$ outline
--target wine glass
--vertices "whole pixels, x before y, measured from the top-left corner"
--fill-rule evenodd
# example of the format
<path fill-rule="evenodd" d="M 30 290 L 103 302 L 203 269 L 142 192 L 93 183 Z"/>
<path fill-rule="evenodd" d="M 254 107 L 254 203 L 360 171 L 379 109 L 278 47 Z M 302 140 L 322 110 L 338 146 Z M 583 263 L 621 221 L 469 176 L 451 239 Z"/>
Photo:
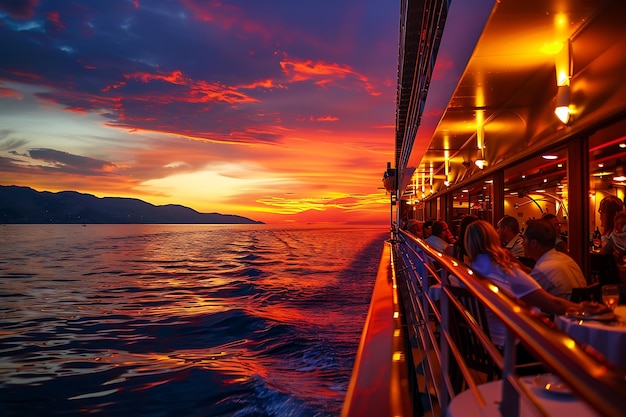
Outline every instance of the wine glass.
<path fill-rule="evenodd" d="M 603 285 L 602 288 L 602 302 L 612 311 L 615 309 L 619 302 L 619 290 L 617 285 Z"/>

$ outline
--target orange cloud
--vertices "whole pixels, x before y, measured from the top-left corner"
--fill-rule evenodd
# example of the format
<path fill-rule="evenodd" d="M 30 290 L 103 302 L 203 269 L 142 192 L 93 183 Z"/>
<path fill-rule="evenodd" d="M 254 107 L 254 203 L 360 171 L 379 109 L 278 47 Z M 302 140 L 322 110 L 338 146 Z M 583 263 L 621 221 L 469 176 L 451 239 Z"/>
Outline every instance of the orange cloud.
<path fill-rule="evenodd" d="M 145 72 L 141 73 L 137 73 L 124 76 L 128 79 L 132 78 L 138 80 L 142 82 L 147 83 L 154 80 L 161 80 L 177 85 L 182 85 L 186 84 L 181 70 L 175 70 L 168 74 L 153 74 Z"/>
<path fill-rule="evenodd" d="M 23 99 L 23 94 L 13 89 L 7 88 L 1 88 L 0 86 L 0 98 L 14 98 L 19 100 Z"/>
<path fill-rule="evenodd" d="M 246 89 L 267 88 L 265 89 L 279 88 L 283 89 L 287 88 L 286 86 L 279 84 L 274 84 L 273 80 L 269 79 L 265 79 L 267 80 L 258 81 L 250 84 L 239 86 L 240 89 Z"/>
<path fill-rule="evenodd" d="M 42 79 L 41 75 L 34 73 L 25 72 L 17 71 L 9 71 L 10 74 L 19 79 L 24 80 L 33 81 L 37 81 L 42 80 Z"/>
<path fill-rule="evenodd" d="M 308 119 L 311 121 L 331 122 L 332 122 L 340 120 L 339 119 L 338 117 L 334 116 L 328 116 L 314 117 L 312 116 Z"/>
<path fill-rule="evenodd" d="M 258 100 L 238 90 L 249 89 L 260 87 L 269 88 L 268 86 L 273 86 L 272 80 L 264 80 L 256 83 L 240 86 L 228 86 L 218 82 L 212 83 L 203 80 L 197 81 L 185 76 L 180 70 L 175 70 L 171 72 L 164 74 L 141 72 L 123 75 L 126 80 L 134 80 L 147 84 L 153 81 L 161 81 L 175 85 L 185 87 L 189 89 L 176 96 L 166 96 L 161 92 L 158 93 L 158 100 L 162 102 L 174 101 L 195 103 L 210 102 L 223 102 L 231 104 L 251 103 L 258 102 Z M 121 82 L 102 88 L 103 93 L 114 89 L 120 89 L 128 85 L 128 81 L 121 81 Z M 188 90 L 189 94 L 182 94 L 187 92 Z M 152 100 L 157 98 L 151 97 Z"/>
<path fill-rule="evenodd" d="M 290 79 L 291 82 L 313 81 L 316 85 L 324 86 L 348 78 L 354 78 L 360 82 L 368 93 L 373 96 L 379 96 L 381 92 L 376 91 L 367 77 L 355 71 L 349 65 L 342 66 L 336 63 L 332 64 L 321 62 L 314 62 L 311 60 L 302 61 L 294 60 L 284 60 L 279 63 L 283 71 Z"/>

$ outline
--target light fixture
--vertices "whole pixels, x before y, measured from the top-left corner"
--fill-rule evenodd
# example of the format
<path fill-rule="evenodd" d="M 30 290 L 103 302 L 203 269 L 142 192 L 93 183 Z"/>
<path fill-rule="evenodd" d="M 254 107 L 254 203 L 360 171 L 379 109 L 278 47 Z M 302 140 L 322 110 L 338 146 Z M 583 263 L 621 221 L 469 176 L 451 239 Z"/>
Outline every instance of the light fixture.
<path fill-rule="evenodd" d="M 477 158 L 474 163 L 479 169 L 483 170 L 486 163 L 486 159 L 485 161 L 484 156 L 483 149 L 479 149 Z"/>
<path fill-rule="evenodd" d="M 554 160 L 558 158 L 558 156 L 553 154 L 546 154 L 542 155 L 542 158 L 548 160 Z"/>
<path fill-rule="evenodd" d="M 433 178 L 434 170 L 432 160 L 430 164 L 429 178 L 430 190 L 430 194 L 432 194 L 434 193 L 433 186 Z"/>
<path fill-rule="evenodd" d="M 444 152 L 444 176 L 445 174 L 444 184 L 447 188 L 450 184 L 449 179 L 449 150 L 446 149 Z"/>
<path fill-rule="evenodd" d="M 556 115 L 563 124 L 568 124 L 570 120 L 572 112 L 570 108 L 570 89 L 569 85 L 558 86 L 555 109 L 554 111 Z"/>
<path fill-rule="evenodd" d="M 561 49 L 555 55 L 555 64 L 556 74 L 557 92 L 555 110 L 556 115 L 562 123 L 567 124 L 570 122 L 572 111 L 570 105 L 570 80 L 572 76 L 572 71 L 573 65 L 571 57 L 571 43 L 568 39 L 563 45 Z"/>

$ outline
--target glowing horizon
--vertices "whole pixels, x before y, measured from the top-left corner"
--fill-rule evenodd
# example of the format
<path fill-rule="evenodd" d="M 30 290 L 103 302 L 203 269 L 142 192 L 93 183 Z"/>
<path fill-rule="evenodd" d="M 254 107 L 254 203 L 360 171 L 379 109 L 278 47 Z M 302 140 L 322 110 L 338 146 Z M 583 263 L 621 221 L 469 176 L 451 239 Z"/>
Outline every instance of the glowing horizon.
<path fill-rule="evenodd" d="M 134 197 L 156 205 L 179 204 L 206 213 L 234 214 L 269 223 L 294 222 L 388 223 L 389 198 L 380 187 L 386 163 L 393 159 L 399 6 L 352 1 L 337 3 L 328 1 L 271 8 L 257 2 L 220 2 L 193 0 L 174 2 L 109 1 L 104 9 L 99 2 L 86 2 L 79 7 L 46 0 L 31 0 L 17 4 L 0 2 L 0 54 L 5 57 L 0 67 L 0 185 L 23 185 L 43 192 L 72 190 L 97 196 Z"/>

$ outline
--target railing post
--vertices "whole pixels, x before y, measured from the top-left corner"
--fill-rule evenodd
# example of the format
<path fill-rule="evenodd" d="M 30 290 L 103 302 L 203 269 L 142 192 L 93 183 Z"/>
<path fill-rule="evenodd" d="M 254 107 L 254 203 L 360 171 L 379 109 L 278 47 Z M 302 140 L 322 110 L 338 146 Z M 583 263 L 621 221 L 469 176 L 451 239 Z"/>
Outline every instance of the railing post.
<path fill-rule="evenodd" d="M 442 334 L 449 331 L 450 326 L 449 313 L 449 298 L 444 290 L 446 282 L 442 281 L 442 289 L 440 301 L 441 327 Z M 440 337 L 441 369 L 442 375 L 449 375 L 450 365 L 450 351 L 447 339 L 446 337 Z M 441 411 L 441 416 L 446 415 L 447 409 L 449 404 L 450 394 L 448 390 L 448 384 L 444 383 L 442 385 L 442 396 L 439 400 Z"/>
<path fill-rule="evenodd" d="M 508 378 L 514 376 L 515 371 L 517 340 L 515 336 L 511 331 L 507 330 L 506 334 L 504 350 L 504 366 L 503 373 L 502 396 L 502 401 L 499 408 L 502 416 L 509 417 L 519 417 L 519 393 L 513 386 Z"/>

